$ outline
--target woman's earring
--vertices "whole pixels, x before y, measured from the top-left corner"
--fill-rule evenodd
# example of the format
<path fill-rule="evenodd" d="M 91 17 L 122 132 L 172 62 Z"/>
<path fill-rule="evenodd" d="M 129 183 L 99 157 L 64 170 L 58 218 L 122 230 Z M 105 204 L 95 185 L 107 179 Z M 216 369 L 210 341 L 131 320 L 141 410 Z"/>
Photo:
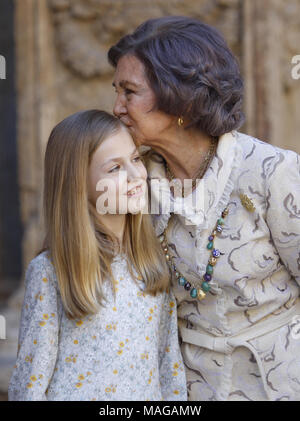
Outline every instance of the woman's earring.
<path fill-rule="evenodd" d="M 179 117 L 178 120 L 178 126 L 182 126 L 184 122 L 183 118 L 181 117 Z"/>

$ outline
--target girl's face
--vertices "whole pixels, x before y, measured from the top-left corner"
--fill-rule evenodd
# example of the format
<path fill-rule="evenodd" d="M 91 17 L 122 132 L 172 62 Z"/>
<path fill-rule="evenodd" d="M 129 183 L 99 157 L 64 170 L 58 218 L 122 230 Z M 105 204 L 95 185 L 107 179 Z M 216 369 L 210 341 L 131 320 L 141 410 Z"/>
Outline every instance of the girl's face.
<path fill-rule="evenodd" d="M 137 213 L 144 209 L 146 202 L 146 186 L 147 172 L 131 136 L 125 128 L 121 128 L 119 131 L 105 139 L 93 154 L 89 169 L 88 191 L 89 195 L 89 199 L 96 208 L 99 214 L 116 214 Z"/>
<path fill-rule="evenodd" d="M 114 106 L 114 114 L 127 126 L 135 141 L 139 145 L 147 145 L 152 146 L 152 141 L 160 138 L 171 129 L 178 118 L 157 110 L 151 111 L 155 103 L 155 95 L 147 80 L 143 63 L 133 55 L 124 55 L 118 62 L 113 82 L 117 95 Z"/>

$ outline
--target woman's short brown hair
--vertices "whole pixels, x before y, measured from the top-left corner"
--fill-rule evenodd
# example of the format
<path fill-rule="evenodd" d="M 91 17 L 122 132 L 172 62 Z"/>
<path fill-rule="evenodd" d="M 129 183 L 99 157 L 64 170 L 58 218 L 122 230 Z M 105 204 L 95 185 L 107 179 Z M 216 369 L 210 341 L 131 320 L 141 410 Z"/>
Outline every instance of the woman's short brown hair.
<path fill-rule="evenodd" d="M 127 54 L 134 55 L 144 64 L 147 77 L 156 96 L 156 109 L 172 115 L 185 117 L 192 123 L 188 126 L 193 126 L 211 136 L 219 136 L 234 129 L 238 129 L 244 122 L 244 115 L 242 111 L 243 85 L 238 63 L 223 37 L 216 29 L 196 19 L 182 16 L 169 16 L 147 20 L 143 23 L 131 34 L 125 36 L 109 49 L 108 56 L 109 61 L 115 68 L 121 57 Z"/>

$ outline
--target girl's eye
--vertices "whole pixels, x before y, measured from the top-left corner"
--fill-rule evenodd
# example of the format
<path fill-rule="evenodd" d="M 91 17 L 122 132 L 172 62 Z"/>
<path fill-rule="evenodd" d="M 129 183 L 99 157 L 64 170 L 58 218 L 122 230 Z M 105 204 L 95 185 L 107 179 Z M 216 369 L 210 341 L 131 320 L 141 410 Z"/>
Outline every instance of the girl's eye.
<path fill-rule="evenodd" d="M 109 173 L 114 172 L 119 169 L 119 165 L 118 165 L 114 167 L 108 171 Z"/>
<path fill-rule="evenodd" d="M 134 158 L 133 159 L 134 162 L 138 162 L 141 161 L 141 157 L 139 156 L 138 156 Z"/>

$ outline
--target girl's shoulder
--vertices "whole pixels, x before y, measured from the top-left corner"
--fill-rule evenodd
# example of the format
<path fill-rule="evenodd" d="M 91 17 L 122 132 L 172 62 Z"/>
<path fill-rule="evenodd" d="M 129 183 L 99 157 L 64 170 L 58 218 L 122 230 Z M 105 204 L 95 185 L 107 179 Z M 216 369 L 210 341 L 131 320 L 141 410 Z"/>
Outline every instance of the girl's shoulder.
<path fill-rule="evenodd" d="M 55 270 L 54 266 L 51 260 L 49 252 L 45 250 L 34 257 L 29 263 L 26 270 L 25 278 L 25 282 L 29 282 L 31 278 L 32 279 L 40 278 L 44 282 L 48 281 L 53 284 L 57 289 L 57 282 Z"/>

